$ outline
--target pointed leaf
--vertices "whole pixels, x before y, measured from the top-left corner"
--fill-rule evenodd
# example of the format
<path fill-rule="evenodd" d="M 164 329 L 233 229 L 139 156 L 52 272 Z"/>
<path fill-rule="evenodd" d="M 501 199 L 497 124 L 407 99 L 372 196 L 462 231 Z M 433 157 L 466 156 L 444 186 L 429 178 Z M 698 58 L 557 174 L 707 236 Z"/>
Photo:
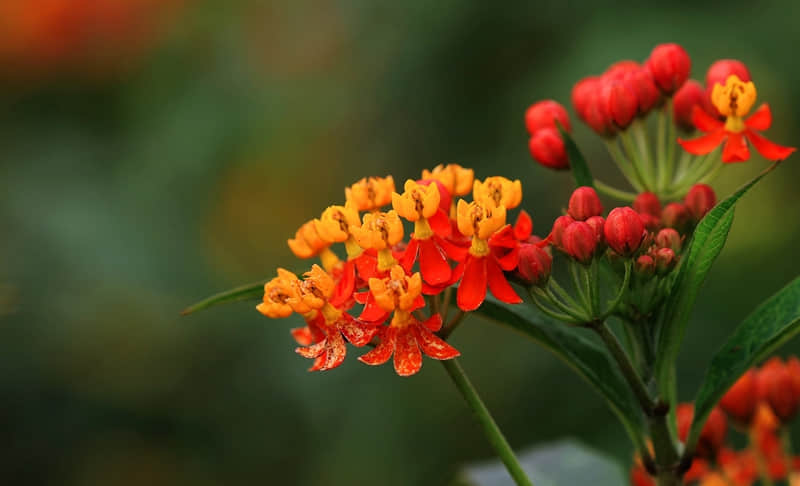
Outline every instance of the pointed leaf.
<path fill-rule="evenodd" d="M 264 286 L 267 280 L 245 285 L 226 291 L 216 294 L 188 307 L 181 312 L 181 315 L 186 315 L 218 305 L 249 300 L 258 300 L 264 297 Z"/>
<path fill-rule="evenodd" d="M 741 375 L 785 342 L 800 332 L 800 276 L 764 302 L 737 327 L 733 334 L 713 357 L 695 401 L 695 416 L 687 443 L 687 448 L 693 449 L 708 415 L 719 400 Z"/>
<path fill-rule="evenodd" d="M 594 180 L 585 159 L 570 134 L 566 132 L 559 122 L 556 120 L 560 134 L 564 143 L 565 148 L 573 175 L 577 187 L 585 186 L 594 187 Z"/>

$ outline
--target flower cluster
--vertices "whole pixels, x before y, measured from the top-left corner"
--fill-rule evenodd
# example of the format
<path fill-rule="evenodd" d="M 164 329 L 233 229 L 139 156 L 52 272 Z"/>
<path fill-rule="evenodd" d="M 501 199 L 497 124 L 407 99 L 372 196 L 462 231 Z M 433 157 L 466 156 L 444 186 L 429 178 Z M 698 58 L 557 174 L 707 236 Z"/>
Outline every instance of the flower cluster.
<path fill-rule="evenodd" d="M 778 357 L 773 357 L 762 366 L 749 371 L 733 385 L 710 415 L 701 432 L 694 459 L 684 477 L 685 483 L 703 486 L 752 486 L 761 478 L 763 485 L 776 481 L 788 481 L 795 485 L 800 479 L 800 456 L 793 456 L 787 438 L 786 425 L 796 416 L 800 405 L 800 360 L 794 356 L 785 361 Z M 685 443 L 694 415 L 694 407 L 690 404 L 680 404 L 676 411 L 678 438 Z M 637 458 L 631 471 L 631 485 L 636 486 L 655 486 L 655 481 L 648 473 L 641 459 Z M 729 425 L 746 436 L 749 445 L 741 450 L 735 450 L 725 442 Z"/>
<path fill-rule="evenodd" d="M 406 180 L 402 192 L 397 192 L 392 176 L 363 178 L 345 190 L 346 202 L 343 206 L 329 206 L 320 217 L 304 223 L 287 243 L 298 258 L 319 257 L 321 266 L 316 264 L 301 278 L 285 269 L 278 269 L 278 275 L 265 284 L 263 301 L 256 308 L 270 318 L 281 318 L 297 312 L 308 325 L 293 331 L 300 355 L 315 360 L 311 370 L 328 370 L 339 366 L 345 359 L 347 342 L 357 347 L 375 345 L 373 349 L 358 359 L 369 365 L 383 364 L 394 355 L 394 367 L 399 375 L 408 376 L 420 371 L 423 355 L 442 360 L 458 356 L 459 352 L 436 334 L 442 327 L 453 288 L 456 283 L 455 302 L 462 313 L 478 309 L 489 291 L 502 302 L 519 304 L 522 300 L 507 280 L 505 272 L 526 271 L 518 267 L 521 246 L 529 246 L 538 239 L 531 236 L 533 222 L 523 210 L 513 227 L 507 223 L 507 211 L 520 205 L 522 197 L 521 183 L 497 176 L 475 181 L 473 170 L 450 164 L 423 171 L 420 180 Z M 332 248 L 336 244 L 342 244 L 347 258 L 342 261 Z M 404 240 L 406 223 L 414 229 Z M 460 198 L 472 194 L 471 202 Z"/>

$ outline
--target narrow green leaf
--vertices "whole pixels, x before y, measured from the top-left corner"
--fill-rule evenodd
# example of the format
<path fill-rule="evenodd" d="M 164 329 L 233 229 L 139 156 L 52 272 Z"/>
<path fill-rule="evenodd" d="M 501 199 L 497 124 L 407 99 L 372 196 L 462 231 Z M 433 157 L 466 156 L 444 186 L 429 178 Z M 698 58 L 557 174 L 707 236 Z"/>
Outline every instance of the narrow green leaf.
<path fill-rule="evenodd" d="M 746 184 L 726 199 L 715 206 L 699 223 L 684 255 L 668 296 L 662 308 L 661 318 L 658 323 L 658 349 L 655 370 L 661 394 L 670 404 L 675 402 L 676 389 L 674 365 L 696 297 L 711 267 L 724 246 L 734 217 L 735 204 L 748 190 L 765 176 L 773 166 Z"/>
<path fill-rule="evenodd" d="M 581 376 L 599 393 L 604 397 L 625 428 L 637 449 L 642 447 L 641 439 L 644 428 L 644 419 L 635 399 L 618 369 L 605 349 L 587 338 L 577 329 L 544 316 L 538 312 L 531 302 L 515 305 L 508 305 L 490 297 L 484 303 L 476 312 L 485 318 L 510 327 L 519 331 L 551 351 Z"/>
<path fill-rule="evenodd" d="M 711 411 L 718 401 L 743 373 L 800 331 L 800 276 L 763 303 L 744 320 L 735 330 L 733 334 L 713 357 L 695 401 L 695 416 L 687 443 L 687 449 L 692 451 L 696 444 L 702 427 Z"/>
<path fill-rule="evenodd" d="M 568 134 L 556 119 L 557 125 L 562 138 L 577 187 L 585 186 L 594 187 L 594 179 L 583 155 L 569 133 Z"/>
<path fill-rule="evenodd" d="M 218 305 L 249 300 L 257 300 L 262 298 L 264 294 L 264 286 L 267 281 L 263 281 L 245 285 L 216 294 L 188 307 L 181 312 L 181 315 L 186 315 Z"/>

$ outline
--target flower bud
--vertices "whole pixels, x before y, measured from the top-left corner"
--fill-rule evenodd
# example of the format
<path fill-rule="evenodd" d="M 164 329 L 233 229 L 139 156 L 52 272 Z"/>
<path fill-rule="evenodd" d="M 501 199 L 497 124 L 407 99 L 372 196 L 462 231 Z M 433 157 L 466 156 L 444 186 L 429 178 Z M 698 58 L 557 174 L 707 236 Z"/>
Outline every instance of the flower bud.
<path fill-rule="evenodd" d="M 617 127 L 624 130 L 629 126 L 639 111 L 637 98 L 636 94 L 627 83 L 621 81 L 607 80 L 603 84 L 598 101 L 603 105 L 610 121 Z"/>
<path fill-rule="evenodd" d="M 660 230 L 656 236 L 655 241 L 656 245 L 660 248 L 669 248 L 676 254 L 681 250 L 682 244 L 682 238 L 676 230 L 672 228 L 665 228 Z"/>
<path fill-rule="evenodd" d="M 604 72 L 602 76 L 604 79 L 615 80 L 622 80 L 631 72 L 642 68 L 638 62 L 631 60 L 622 60 L 614 63 Z"/>
<path fill-rule="evenodd" d="M 572 96 L 573 105 L 580 118 L 598 134 L 602 136 L 610 136 L 614 134 L 616 130 L 610 118 L 606 104 L 600 102 L 600 94 L 603 84 L 601 78 L 595 77 L 588 77 L 581 80 L 573 87 Z"/>
<path fill-rule="evenodd" d="M 749 424 L 754 415 L 757 401 L 756 374 L 755 370 L 750 370 L 737 380 L 734 384 L 725 394 L 719 402 L 720 407 L 732 418 L 740 424 Z"/>
<path fill-rule="evenodd" d="M 588 110 L 588 107 L 595 94 L 599 91 L 600 79 L 599 77 L 590 76 L 582 79 L 576 83 L 573 87 L 571 96 L 573 107 L 580 118 L 585 121 L 587 120 L 586 114 Z"/>
<path fill-rule="evenodd" d="M 633 202 L 632 206 L 635 211 L 639 213 L 649 214 L 657 218 L 661 218 L 662 207 L 658 198 L 653 192 L 643 192 L 638 195 Z"/>
<path fill-rule="evenodd" d="M 691 187 L 684 199 L 685 204 L 689 211 L 693 220 L 698 223 L 716 204 L 716 197 L 712 188 L 705 184 L 697 184 Z"/>
<path fill-rule="evenodd" d="M 591 261 L 594 255 L 598 243 L 595 231 L 590 225 L 582 221 L 575 221 L 564 230 L 562 241 L 565 252 L 580 262 L 585 264 Z"/>
<path fill-rule="evenodd" d="M 652 276 L 655 272 L 655 261 L 651 256 L 647 255 L 640 255 L 635 262 L 634 268 L 635 272 L 641 275 L 648 276 Z"/>
<path fill-rule="evenodd" d="M 643 213 L 639 213 L 640 220 L 645 228 L 648 232 L 653 232 L 658 231 L 661 225 L 660 223 L 660 219 L 656 217 L 649 214 Z"/>
<path fill-rule="evenodd" d="M 598 216 L 603 212 L 603 207 L 598 195 L 594 189 L 588 186 L 583 186 L 577 188 L 571 195 L 568 205 L 568 214 L 574 219 L 578 221 L 584 221 L 593 216 Z"/>
<path fill-rule="evenodd" d="M 612 210 L 606 219 L 604 227 L 604 234 L 606 242 L 613 250 L 623 256 L 630 256 L 639 249 L 645 232 L 644 227 L 638 214 L 631 207 L 619 207 Z"/>
<path fill-rule="evenodd" d="M 557 130 L 550 128 L 542 128 L 535 133 L 529 140 L 529 148 L 532 158 L 542 165 L 548 168 L 558 170 L 566 170 L 570 167 L 563 140 Z"/>
<path fill-rule="evenodd" d="M 786 423 L 794 417 L 800 405 L 800 391 L 795 386 L 795 382 L 788 368 L 778 356 L 771 359 L 761 367 L 757 375 L 757 388 L 759 397 L 770 405 L 772 410 L 782 423 Z"/>
<path fill-rule="evenodd" d="M 705 91 L 700 83 L 694 80 L 688 80 L 675 94 L 673 100 L 673 120 L 676 126 L 687 132 L 691 132 L 696 129 L 692 120 L 692 114 L 694 106 L 698 106 L 705 111 L 709 113 L 713 113 L 713 106 L 710 101 L 709 95 Z"/>
<path fill-rule="evenodd" d="M 652 75 L 656 85 L 665 95 L 670 96 L 678 90 L 688 78 L 691 67 L 691 61 L 687 53 L 680 45 L 673 43 L 668 43 L 659 45 L 654 48 L 646 62 L 646 66 Z"/>
<path fill-rule="evenodd" d="M 730 75 L 736 75 L 741 81 L 746 82 L 751 81 L 751 77 L 748 69 L 745 64 L 740 61 L 731 59 L 722 59 L 713 63 L 709 68 L 707 72 L 705 81 L 706 89 L 709 95 L 715 84 L 724 84 Z"/>
<path fill-rule="evenodd" d="M 551 255 L 544 249 L 534 244 L 527 244 L 523 243 L 520 247 L 519 252 L 519 260 L 517 272 L 520 277 L 530 285 L 540 286 L 546 283 L 551 273 L 552 261 Z"/>
<path fill-rule="evenodd" d="M 665 275 L 675 267 L 677 260 L 675 253 L 671 248 L 659 248 L 655 253 L 656 271 L 661 275 Z"/>
<path fill-rule="evenodd" d="M 525 121 L 526 127 L 530 135 L 535 135 L 536 132 L 544 128 L 548 128 L 557 129 L 556 119 L 567 132 L 571 132 L 571 127 L 569 117 L 565 108 L 559 103 L 553 100 L 544 100 L 535 103 L 526 110 L 525 117 Z"/>
<path fill-rule="evenodd" d="M 664 208 L 662 212 L 662 222 L 665 227 L 677 229 L 679 232 L 686 230 L 689 224 L 691 217 L 689 210 L 684 204 L 678 203 L 669 203 Z"/>
<path fill-rule="evenodd" d="M 661 100 L 661 94 L 655 84 L 652 76 L 648 70 L 644 68 L 637 68 L 639 69 L 629 71 L 624 79 L 628 85 L 636 94 L 638 105 L 639 115 L 645 115 L 653 108 L 658 105 Z"/>
<path fill-rule="evenodd" d="M 724 442 L 727 430 L 727 420 L 723 412 L 716 406 L 711 412 L 701 431 L 696 451 L 701 456 L 713 458 Z M 694 418 L 694 406 L 688 402 L 677 405 L 676 412 L 677 431 L 679 440 L 685 443 L 688 437 L 689 431 Z"/>
<path fill-rule="evenodd" d="M 563 250 L 563 234 L 565 230 L 568 226 L 574 222 L 573 218 L 565 215 L 557 218 L 554 222 L 551 232 L 549 236 L 550 242 L 556 247 Z"/>
<path fill-rule="evenodd" d="M 604 238 L 603 234 L 603 230 L 605 223 L 605 219 L 601 216 L 592 216 L 585 221 L 595 232 L 596 240 L 597 238 L 598 243 L 602 243 Z"/>

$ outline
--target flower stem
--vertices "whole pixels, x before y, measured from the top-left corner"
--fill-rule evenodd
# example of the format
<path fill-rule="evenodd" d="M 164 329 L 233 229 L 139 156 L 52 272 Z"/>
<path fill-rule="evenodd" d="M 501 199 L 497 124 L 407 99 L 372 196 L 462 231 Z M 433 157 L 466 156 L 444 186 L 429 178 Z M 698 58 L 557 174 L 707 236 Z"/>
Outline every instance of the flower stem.
<path fill-rule="evenodd" d="M 654 408 L 654 404 L 646 387 L 627 354 L 619 341 L 605 322 L 597 321 L 590 324 L 591 328 L 597 332 L 621 370 L 624 377 L 628 383 L 646 415 L 651 415 Z"/>
<path fill-rule="evenodd" d="M 603 194 L 616 199 L 627 202 L 632 202 L 636 198 L 636 194 L 626 191 L 618 189 L 597 179 L 594 180 L 597 191 Z"/>
<path fill-rule="evenodd" d="M 532 482 L 525 473 L 509 444 L 462 368 L 457 359 L 441 361 L 445 369 L 471 409 L 475 417 L 482 427 L 488 440 L 506 467 L 510 475 L 518 486 L 533 486 Z"/>
<path fill-rule="evenodd" d="M 637 193 L 643 192 L 645 183 L 628 158 L 625 157 L 616 140 L 606 140 L 606 146 L 609 154 L 614 162 Z"/>

